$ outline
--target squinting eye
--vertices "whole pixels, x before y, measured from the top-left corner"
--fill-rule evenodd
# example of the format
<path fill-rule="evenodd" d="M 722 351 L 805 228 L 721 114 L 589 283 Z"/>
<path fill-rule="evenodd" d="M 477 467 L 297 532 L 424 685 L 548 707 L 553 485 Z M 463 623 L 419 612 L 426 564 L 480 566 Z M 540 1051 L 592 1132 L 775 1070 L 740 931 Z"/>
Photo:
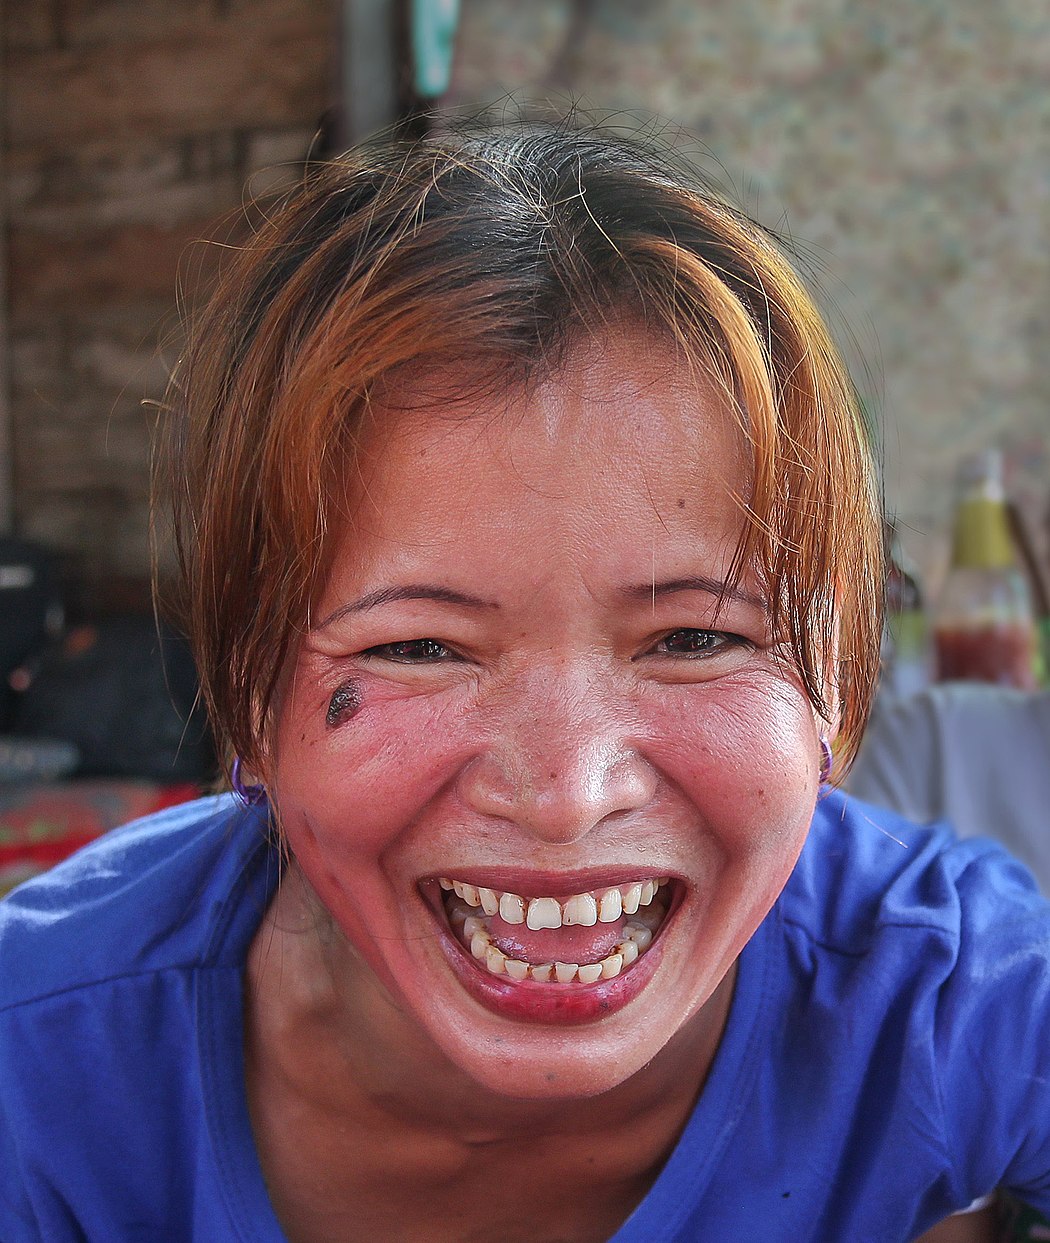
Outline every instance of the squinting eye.
<path fill-rule="evenodd" d="M 684 628 L 672 632 L 659 641 L 653 649 L 656 653 L 691 658 L 705 657 L 728 647 L 739 645 L 745 641 L 740 637 L 722 632 L 698 629 Z"/>
<path fill-rule="evenodd" d="M 447 647 L 433 639 L 424 638 L 379 645 L 366 650 L 365 655 L 404 664 L 431 663 L 453 658 L 453 654 Z"/>

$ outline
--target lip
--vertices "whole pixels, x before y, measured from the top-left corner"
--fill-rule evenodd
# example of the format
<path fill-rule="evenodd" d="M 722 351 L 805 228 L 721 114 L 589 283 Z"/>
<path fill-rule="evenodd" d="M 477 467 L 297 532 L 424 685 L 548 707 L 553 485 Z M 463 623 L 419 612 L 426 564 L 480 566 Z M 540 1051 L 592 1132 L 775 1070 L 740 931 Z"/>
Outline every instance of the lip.
<path fill-rule="evenodd" d="M 666 930 L 671 925 L 684 899 L 683 885 L 676 880 L 669 910 L 648 950 L 625 972 L 613 978 L 589 984 L 542 983 L 530 980 L 511 983 L 487 971 L 465 950 L 449 926 L 436 879 L 421 882 L 419 888 L 440 931 L 439 946 L 461 985 L 476 1001 L 498 1015 L 520 1021 L 561 1026 L 579 1025 L 595 1022 L 623 1009 L 647 987 L 661 964 Z M 577 873 L 569 883 L 582 888 L 567 888 L 565 877 L 551 878 L 552 889 L 532 890 L 552 896 L 569 895 L 593 888 L 625 883 L 604 872 L 597 884 Z M 501 872 L 497 886 L 503 889 L 521 880 L 512 873 Z M 547 882 L 546 878 L 530 872 L 525 890 Z M 484 873 L 470 871 L 471 883 L 485 885 Z M 629 874 L 629 880 L 650 879 L 647 874 L 636 872 Z"/>

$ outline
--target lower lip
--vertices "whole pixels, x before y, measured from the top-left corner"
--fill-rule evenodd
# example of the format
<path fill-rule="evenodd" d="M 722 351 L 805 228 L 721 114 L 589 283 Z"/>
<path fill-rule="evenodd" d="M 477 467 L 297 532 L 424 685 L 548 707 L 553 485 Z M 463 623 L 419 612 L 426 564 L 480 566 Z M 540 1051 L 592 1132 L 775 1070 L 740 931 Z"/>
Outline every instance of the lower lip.
<path fill-rule="evenodd" d="M 445 923 L 440 945 L 454 973 L 467 992 L 488 1009 L 500 1015 L 517 1020 L 552 1025 L 574 1025 L 594 1022 L 620 1011 L 641 993 L 655 974 L 662 956 L 663 934 L 674 915 L 677 904 L 673 904 L 650 948 L 619 976 L 591 984 L 546 984 L 529 980 L 514 982 L 490 973 L 468 954 Z"/>

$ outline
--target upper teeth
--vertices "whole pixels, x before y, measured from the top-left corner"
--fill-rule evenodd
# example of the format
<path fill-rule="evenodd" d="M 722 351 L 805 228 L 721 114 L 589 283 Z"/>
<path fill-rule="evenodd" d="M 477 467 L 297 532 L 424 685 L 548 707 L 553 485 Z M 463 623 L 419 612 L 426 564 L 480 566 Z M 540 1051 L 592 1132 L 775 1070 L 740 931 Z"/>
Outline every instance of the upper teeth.
<path fill-rule="evenodd" d="M 612 923 L 625 914 L 635 914 L 640 907 L 649 905 L 660 887 L 668 882 L 664 879 L 651 879 L 575 895 L 563 900 L 546 896 L 526 898 L 516 894 L 473 885 L 467 882 L 440 877 L 439 883 L 444 890 L 453 891 L 469 906 L 482 909 L 488 917 L 497 914 L 508 924 L 526 924 L 529 929 L 555 929 L 564 926 L 592 926 L 599 922 Z"/>

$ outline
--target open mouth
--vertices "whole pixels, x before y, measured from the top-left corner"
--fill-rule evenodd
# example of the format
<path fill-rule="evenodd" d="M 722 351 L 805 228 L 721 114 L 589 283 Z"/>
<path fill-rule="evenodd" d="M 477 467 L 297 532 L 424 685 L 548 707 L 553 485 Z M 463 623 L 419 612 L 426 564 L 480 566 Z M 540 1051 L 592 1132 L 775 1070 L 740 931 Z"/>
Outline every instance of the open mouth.
<path fill-rule="evenodd" d="M 593 985 L 618 978 L 646 955 L 667 919 L 672 906 L 673 883 L 665 878 L 647 878 L 564 897 L 520 895 L 479 886 L 465 880 L 438 878 L 446 918 L 459 943 L 491 975 L 511 984 Z"/>

